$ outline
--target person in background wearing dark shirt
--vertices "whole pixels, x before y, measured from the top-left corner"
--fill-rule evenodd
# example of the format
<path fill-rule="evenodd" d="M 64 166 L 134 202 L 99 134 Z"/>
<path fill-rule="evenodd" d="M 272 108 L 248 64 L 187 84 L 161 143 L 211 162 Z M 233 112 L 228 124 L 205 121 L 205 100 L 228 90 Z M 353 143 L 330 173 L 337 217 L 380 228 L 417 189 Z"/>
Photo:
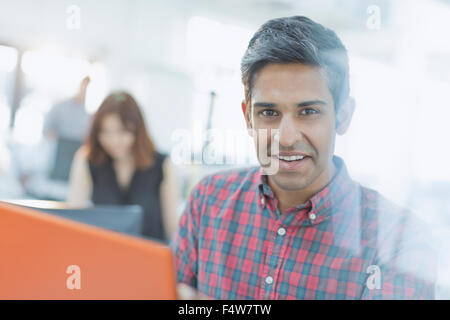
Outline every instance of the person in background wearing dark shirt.
<path fill-rule="evenodd" d="M 141 111 L 134 98 L 126 92 L 115 92 L 106 97 L 93 118 L 89 134 L 85 145 L 76 153 L 70 176 L 70 188 L 68 203 L 77 206 L 83 206 L 91 202 L 95 204 L 122 205 L 134 204 L 141 205 L 144 210 L 144 236 L 150 237 L 164 241 L 168 241 L 174 232 L 178 220 L 177 209 L 179 202 L 179 186 L 177 176 L 169 157 L 157 151 L 147 131 Z"/>
<path fill-rule="evenodd" d="M 255 141 L 260 167 L 228 171 L 207 176 L 194 188 L 172 243 L 180 287 L 193 289 L 200 295 L 218 299 L 433 299 L 436 267 L 436 257 L 429 231 L 418 218 L 409 211 L 394 204 L 375 191 L 362 186 L 350 178 L 343 159 L 334 155 L 335 137 L 346 132 L 350 124 L 355 104 L 349 94 L 349 69 L 346 49 L 334 32 L 306 17 L 296 16 L 269 20 L 254 34 L 242 59 L 241 68 L 245 94 L 242 110 L 249 130 Z M 264 156 L 270 160 L 269 165 L 264 161 Z"/>

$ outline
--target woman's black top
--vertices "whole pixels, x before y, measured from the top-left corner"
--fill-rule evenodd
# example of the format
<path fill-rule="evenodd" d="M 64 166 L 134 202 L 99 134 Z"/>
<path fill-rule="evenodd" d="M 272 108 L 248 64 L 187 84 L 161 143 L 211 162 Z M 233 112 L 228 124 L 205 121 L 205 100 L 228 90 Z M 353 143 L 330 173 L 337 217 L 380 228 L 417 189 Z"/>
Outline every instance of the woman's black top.
<path fill-rule="evenodd" d="M 166 242 L 166 235 L 163 223 L 162 209 L 161 208 L 160 186 L 163 179 L 163 172 L 162 165 L 166 155 L 156 152 L 154 164 L 150 168 L 143 170 L 136 170 L 133 175 L 129 186 L 127 190 L 122 190 L 119 185 L 115 171 L 113 167 L 113 161 L 109 159 L 101 165 L 97 166 L 89 163 L 89 168 L 93 183 L 92 203 L 102 205 L 125 205 L 136 204 L 142 206 L 144 211 L 143 232 L 144 236 L 155 238 Z"/>

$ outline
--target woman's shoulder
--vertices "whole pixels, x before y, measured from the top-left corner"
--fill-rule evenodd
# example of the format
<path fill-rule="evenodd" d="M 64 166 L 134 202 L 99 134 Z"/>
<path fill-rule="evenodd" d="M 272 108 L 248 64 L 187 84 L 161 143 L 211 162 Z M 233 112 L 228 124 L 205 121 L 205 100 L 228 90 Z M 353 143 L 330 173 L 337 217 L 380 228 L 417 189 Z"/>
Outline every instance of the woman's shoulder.
<path fill-rule="evenodd" d="M 90 171 L 89 169 L 89 165 L 87 148 L 83 146 L 82 145 L 75 153 L 73 157 L 72 166 L 72 171 L 76 174 L 78 175 L 83 174 Z"/>
<path fill-rule="evenodd" d="M 167 168 L 172 166 L 171 165 L 170 155 L 166 153 L 160 151 L 156 151 L 153 155 L 152 164 L 143 171 L 151 173 L 153 174 L 156 171 L 160 172 L 164 172 L 167 171 Z"/>
<path fill-rule="evenodd" d="M 75 152 L 74 156 L 73 161 L 79 163 L 84 163 L 86 166 L 88 163 L 88 149 L 87 147 L 83 145 Z"/>
<path fill-rule="evenodd" d="M 76 152 L 73 159 L 73 163 L 76 165 L 81 166 L 89 170 L 92 175 L 93 170 L 100 168 L 103 165 L 94 165 L 89 159 L 89 150 L 87 146 L 81 146 Z"/>
<path fill-rule="evenodd" d="M 170 158 L 169 154 L 168 154 L 164 152 L 159 151 L 155 151 L 154 157 L 155 161 L 155 164 L 160 166 L 160 167 L 164 165 L 165 163 L 170 162 Z"/>

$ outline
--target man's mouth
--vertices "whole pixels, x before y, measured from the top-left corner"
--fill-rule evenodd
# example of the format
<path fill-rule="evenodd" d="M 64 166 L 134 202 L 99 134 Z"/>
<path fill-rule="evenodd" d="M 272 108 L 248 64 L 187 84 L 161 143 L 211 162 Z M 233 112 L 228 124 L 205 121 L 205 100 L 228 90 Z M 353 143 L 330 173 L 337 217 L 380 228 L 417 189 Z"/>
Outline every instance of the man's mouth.
<path fill-rule="evenodd" d="M 304 154 L 296 153 L 280 153 L 282 154 L 275 155 L 274 158 L 279 160 L 279 165 L 280 169 L 292 171 L 292 170 L 296 170 L 306 163 L 309 158 L 312 158 L 309 156 Z"/>
<path fill-rule="evenodd" d="M 296 161 L 301 160 L 305 158 L 306 157 L 302 155 L 286 156 L 277 155 L 277 158 L 280 160 L 292 162 L 292 161 Z"/>

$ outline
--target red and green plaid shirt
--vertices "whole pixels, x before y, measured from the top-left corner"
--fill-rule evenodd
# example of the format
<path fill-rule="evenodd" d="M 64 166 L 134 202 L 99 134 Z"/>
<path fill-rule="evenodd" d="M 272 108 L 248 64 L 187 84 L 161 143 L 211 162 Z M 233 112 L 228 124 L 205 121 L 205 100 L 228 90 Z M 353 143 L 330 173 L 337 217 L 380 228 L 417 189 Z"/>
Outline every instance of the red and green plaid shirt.
<path fill-rule="evenodd" d="M 174 249 L 178 281 L 189 285 L 203 294 L 216 299 L 433 299 L 436 255 L 432 247 L 430 235 L 419 220 L 409 212 L 388 201 L 375 191 L 361 186 L 349 178 L 344 162 L 339 157 L 334 157 L 337 173 L 327 186 L 303 204 L 291 208 L 280 214 L 277 199 L 267 183 L 267 178 L 259 167 L 241 170 L 223 172 L 208 176 L 197 185 L 181 218 L 178 230 L 171 245 Z"/>

